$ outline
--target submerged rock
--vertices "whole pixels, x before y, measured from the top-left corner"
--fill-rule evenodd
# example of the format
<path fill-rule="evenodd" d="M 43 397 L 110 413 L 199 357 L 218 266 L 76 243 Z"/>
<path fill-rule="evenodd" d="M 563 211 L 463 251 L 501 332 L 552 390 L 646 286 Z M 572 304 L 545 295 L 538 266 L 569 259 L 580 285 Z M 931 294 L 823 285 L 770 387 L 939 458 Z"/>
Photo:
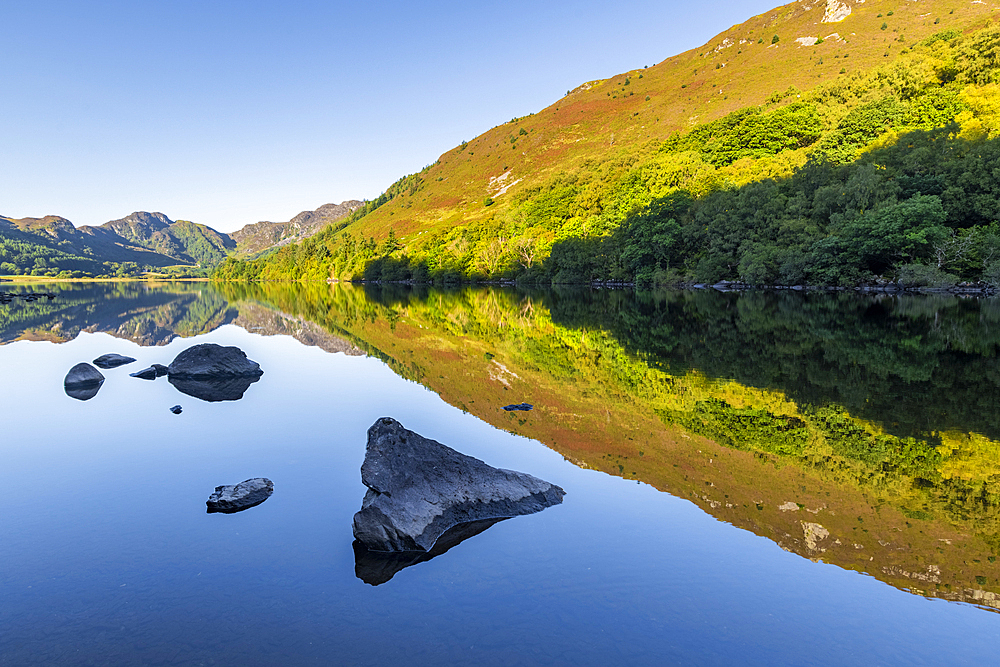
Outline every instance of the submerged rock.
<path fill-rule="evenodd" d="M 93 359 L 93 364 L 98 367 L 104 369 L 109 369 L 135 362 L 136 358 L 134 358 L 113 353 L 102 355 L 94 360 Z"/>
<path fill-rule="evenodd" d="M 260 377 L 187 378 L 170 375 L 167 381 L 180 392 L 208 402 L 232 401 L 241 399 L 250 385 L 258 381 Z"/>
<path fill-rule="evenodd" d="M 430 551 L 406 551 L 390 552 L 370 550 L 357 540 L 353 544 L 355 555 L 355 575 L 366 583 L 376 586 L 387 582 L 397 573 L 403 569 L 432 559 L 443 554 L 463 541 L 483 532 L 495 524 L 507 519 L 499 518 L 458 524 L 441 535 Z"/>
<path fill-rule="evenodd" d="M 207 503 L 207 513 L 234 513 L 248 509 L 264 502 L 273 492 L 273 483 L 267 478 L 252 478 L 235 485 L 218 486 L 210 496 Z"/>
<path fill-rule="evenodd" d="M 187 349 L 178 354 L 167 370 L 170 377 L 189 378 L 244 377 L 258 377 L 264 373 L 257 363 L 248 359 L 243 351 L 236 347 L 225 347 L 212 343 L 204 343 Z"/>
<path fill-rule="evenodd" d="M 515 404 L 504 406 L 502 409 L 506 411 L 529 411 L 533 409 L 533 405 L 526 403 L 522 403 L 520 404 Z"/>
<path fill-rule="evenodd" d="M 64 387 L 65 393 L 72 398 L 83 401 L 89 400 L 95 396 L 96 396 L 102 386 L 100 383 L 95 385 L 68 385 Z"/>
<path fill-rule="evenodd" d="M 105 381 L 105 377 L 93 366 L 85 362 L 81 362 L 72 367 L 65 377 L 64 384 L 67 387 L 90 386 L 98 386 Z"/>
<path fill-rule="evenodd" d="M 354 537 L 368 550 L 386 552 L 411 551 L 429 552 L 445 531 L 463 524 L 530 514 L 562 502 L 564 489 L 527 474 L 492 467 L 483 462 L 406 429 L 394 419 L 386 417 L 377 420 L 369 430 L 365 460 L 361 469 L 363 483 L 368 489 L 359 512 L 355 514 L 353 522 Z"/>
<path fill-rule="evenodd" d="M 157 375 L 156 369 L 152 367 L 149 367 L 130 374 L 131 377 L 134 377 L 147 380 L 152 380 L 156 379 Z"/>

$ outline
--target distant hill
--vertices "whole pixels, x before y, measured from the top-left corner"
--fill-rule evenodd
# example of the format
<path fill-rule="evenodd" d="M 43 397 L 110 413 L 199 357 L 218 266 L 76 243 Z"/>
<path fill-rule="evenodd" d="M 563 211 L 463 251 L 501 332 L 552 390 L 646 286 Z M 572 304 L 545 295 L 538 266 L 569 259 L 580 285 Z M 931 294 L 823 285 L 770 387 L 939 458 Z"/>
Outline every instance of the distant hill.
<path fill-rule="evenodd" d="M 337 204 L 326 204 L 313 211 L 303 211 L 287 222 L 261 222 L 249 224 L 230 235 L 236 243 L 236 253 L 243 255 L 254 255 L 270 248 L 296 242 L 311 236 L 319 231 L 327 224 L 337 221 L 363 206 L 364 202 L 356 200 L 350 200 Z"/>
<path fill-rule="evenodd" d="M 236 243 L 232 238 L 209 227 L 188 221 L 172 221 L 161 213 L 136 212 L 124 218 L 103 224 L 100 228 L 114 233 L 129 242 L 175 260 L 174 264 L 188 264 L 206 267 L 215 265 L 224 259 L 228 252 L 236 248 Z"/>
<path fill-rule="evenodd" d="M 75 226 L 66 218 L 55 216 L 16 218 L 0 216 L 0 274 L 9 275 L 137 275 L 148 269 L 210 269 L 232 253 L 257 254 L 275 246 L 309 237 L 327 224 L 340 219 L 363 205 L 360 201 L 351 200 L 338 204 L 327 204 L 313 211 L 304 211 L 288 222 L 279 223 L 265 222 L 248 225 L 231 236 L 204 225 L 184 220 L 173 221 L 162 213 L 140 211 L 98 226 Z"/>
<path fill-rule="evenodd" d="M 128 240 L 109 229 L 98 227 L 75 227 L 67 219 L 57 216 L 47 216 L 40 218 L 9 218 L 0 216 L 0 274 L 15 274 L 55 275 L 61 272 L 80 272 L 93 275 L 123 275 L 122 270 L 133 274 L 141 267 L 161 268 L 181 263 L 177 259 L 151 250 Z"/>

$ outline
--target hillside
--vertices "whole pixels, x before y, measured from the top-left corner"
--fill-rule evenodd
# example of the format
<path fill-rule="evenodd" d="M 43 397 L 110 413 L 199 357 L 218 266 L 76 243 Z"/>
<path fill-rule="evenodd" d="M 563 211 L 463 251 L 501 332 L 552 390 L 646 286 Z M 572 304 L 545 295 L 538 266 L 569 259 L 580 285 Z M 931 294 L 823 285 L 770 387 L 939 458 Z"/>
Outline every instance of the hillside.
<path fill-rule="evenodd" d="M 698 48 L 611 78 L 583 83 L 546 109 L 498 126 L 442 155 L 433 165 L 392 185 L 383 196 L 296 250 L 289 248 L 260 263 L 223 266 L 221 278 L 464 279 L 470 278 L 555 279 L 562 271 L 565 282 L 595 279 L 750 278 L 755 281 L 830 280 L 830 276 L 778 275 L 779 260 L 762 260 L 763 270 L 749 270 L 791 220 L 807 220 L 791 241 L 801 256 L 818 253 L 820 240 L 852 233 L 838 228 L 865 211 L 898 204 L 919 191 L 879 193 L 872 206 L 859 209 L 849 202 L 808 210 L 781 208 L 764 221 L 768 238 L 737 238 L 733 248 L 704 250 L 731 231 L 710 229 L 711 239 L 692 238 L 724 203 L 719 192 L 741 194 L 756 183 L 785 179 L 818 162 L 832 167 L 799 190 L 773 194 L 772 201 L 814 196 L 822 184 L 842 189 L 857 169 L 864 172 L 866 149 L 892 147 L 905 132 L 929 132 L 957 123 L 952 139 L 988 142 L 993 123 L 996 29 L 985 28 L 996 11 L 985 3 L 809 0 L 787 4 L 729 29 Z M 982 223 L 979 219 L 934 227 L 921 248 L 890 249 L 891 262 L 844 254 L 833 259 L 833 282 L 877 275 L 909 263 L 929 264 L 940 235 Z M 646 220 L 651 230 L 628 230 L 629 215 L 658 213 L 656 206 L 677 193 L 689 198 L 662 219 Z M 643 257 L 653 236 L 668 239 L 661 257 Z M 885 182 L 911 176 L 908 157 L 902 155 L 898 172 L 882 175 Z M 613 247 L 571 241 L 609 238 L 624 229 Z M 674 236 L 666 224 L 672 218 L 682 230 Z M 862 220 L 865 229 L 878 221 Z"/>

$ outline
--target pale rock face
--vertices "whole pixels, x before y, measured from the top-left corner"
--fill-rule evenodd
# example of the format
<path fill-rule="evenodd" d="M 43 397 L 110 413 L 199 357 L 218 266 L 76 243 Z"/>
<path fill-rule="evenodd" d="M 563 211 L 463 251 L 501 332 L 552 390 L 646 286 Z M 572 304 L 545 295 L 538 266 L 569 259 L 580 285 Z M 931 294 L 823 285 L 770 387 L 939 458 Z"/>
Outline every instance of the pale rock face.
<path fill-rule="evenodd" d="M 811 550 L 818 550 L 818 542 L 828 537 L 830 533 L 827 529 L 818 523 L 802 522 L 805 542 L 807 547 Z"/>
<path fill-rule="evenodd" d="M 852 13 L 851 7 L 844 2 L 837 0 L 827 0 L 825 12 L 822 21 L 824 23 L 833 23 L 842 21 Z"/>

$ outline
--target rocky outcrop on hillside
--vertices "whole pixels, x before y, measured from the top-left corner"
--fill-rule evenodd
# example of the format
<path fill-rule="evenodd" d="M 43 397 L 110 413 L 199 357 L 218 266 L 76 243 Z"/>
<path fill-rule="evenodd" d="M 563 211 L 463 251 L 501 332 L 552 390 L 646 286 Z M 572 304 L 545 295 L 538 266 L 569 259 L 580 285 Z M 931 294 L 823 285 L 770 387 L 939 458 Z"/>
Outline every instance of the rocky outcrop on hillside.
<path fill-rule="evenodd" d="M 312 211 L 303 211 L 287 222 L 272 222 L 266 221 L 249 224 L 230 235 L 236 243 L 237 253 L 252 255 L 277 245 L 283 245 L 301 240 L 315 234 L 328 224 L 344 217 L 364 204 L 357 200 L 349 200 L 338 204 L 326 204 Z"/>

